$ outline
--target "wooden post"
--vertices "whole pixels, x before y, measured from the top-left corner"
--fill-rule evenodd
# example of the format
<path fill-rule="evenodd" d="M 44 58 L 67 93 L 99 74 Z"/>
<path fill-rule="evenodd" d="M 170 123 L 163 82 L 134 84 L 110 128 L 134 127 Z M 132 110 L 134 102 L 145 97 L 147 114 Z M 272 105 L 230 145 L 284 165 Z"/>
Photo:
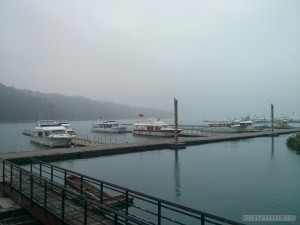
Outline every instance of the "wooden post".
<path fill-rule="evenodd" d="M 272 103 L 271 105 L 271 122 L 272 136 L 274 136 L 274 108 Z"/>
<path fill-rule="evenodd" d="M 178 143 L 178 102 L 176 98 L 174 96 L 174 138 L 175 138 L 174 142 L 169 144 L 169 148 L 177 150 L 179 149 L 183 149 L 186 148 L 186 144 L 184 143 Z"/>
<path fill-rule="evenodd" d="M 177 105 L 178 107 L 178 102 L 176 98 L 174 98 L 174 121 L 175 119 L 174 124 L 175 129 L 174 134 L 175 140 L 175 144 L 178 144 L 178 109 Z"/>

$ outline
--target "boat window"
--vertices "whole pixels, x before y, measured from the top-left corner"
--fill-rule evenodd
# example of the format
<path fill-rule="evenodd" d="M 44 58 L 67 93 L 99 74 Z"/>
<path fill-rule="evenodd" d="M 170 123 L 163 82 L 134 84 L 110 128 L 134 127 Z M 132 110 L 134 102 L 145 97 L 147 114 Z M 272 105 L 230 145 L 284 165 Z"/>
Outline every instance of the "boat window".
<path fill-rule="evenodd" d="M 65 134 L 67 133 L 63 130 L 56 130 L 52 131 L 52 133 L 57 135 L 58 134 Z"/>
<path fill-rule="evenodd" d="M 73 131 L 71 131 L 66 132 L 70 135 L 76 135 L 75 131 L 71 130 Z"/>

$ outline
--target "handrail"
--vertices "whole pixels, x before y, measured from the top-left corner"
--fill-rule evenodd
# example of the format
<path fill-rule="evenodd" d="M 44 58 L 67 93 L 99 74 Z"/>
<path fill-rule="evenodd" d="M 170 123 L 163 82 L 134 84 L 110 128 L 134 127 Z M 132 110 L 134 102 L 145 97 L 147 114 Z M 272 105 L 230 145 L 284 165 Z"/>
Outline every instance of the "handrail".
<path fill-rule="evenodd" d="M 48 193 L 53 198 L 58 198 L 54 193 L 61 193 L 61 199 L 57 199 L 59 201 L 61 200 L 61 214 L 60 219 L 64 222 L 68 224 L 68 222 L 65 218 L 65 215 L 69 213 L 64 210 L 64 206 L 68 204 L 67 199 L 72 198 L 76 198 L 79 202 L 83 202 L 85 204 L 77 205 L 82 208 L 77 208 L 77 211 L 83 212 L 84 218 L 84 222 L 81 224 L 87 225 L 87 218 L 92 216 L 87 213 L 87 209 L 92 207 L 94 208 L 96 207 L 99 212 L 105 213 L 105 215 L 117 224 L 127 224 L 128 221 L 139 225 L 149 225 L 149 223 L 139 220 L 131 216 L 99 203 L 99 202 L 90 199 L 86 199 L 75 191 L 65 188 L 57 183 L 53 182 L 48 179 L 41 177 L 36 174 L 26 170 L 12 163 L 7 160 L 3 160 L 3 185 L 9 185 L 11 189 L 13 189 L 21 194 L 21 196 L 29 198 L 41 207 L 46 211 L 53 214 L 54 216 L 58 216 L 54 211 L 50 209 L 47 205 L 52 203 L 47 201 Z M 43 183 L 44 189 L 44 199 L 35 198 L 33 193 L 41 188 L 41 186 L 33 185 L 33 183 Z M 31 184 L 29 189 L 24 188 L 24 183 Z M 27 175 L 30 179 L 30 180 L 22 178 Z M 52 193 L 47 192 L 51 188 Z M 79 222 L 81 221 L 73 217 Z M 7 165 L 10 168 L 6 169 Z M 71 207 L 75 207 L 72 204 Z M 93 219 L 98 219 L 94 217 Z"/>
<path fill-rule="evenodd" d="M 31 159 L 30 170 L 33 173 L 38 175 L 53 182 L 59 183 L 69 190 L 66 184 L 66 177 L 69 175 L 74 175 L 78 176 L 83 180 L 98 186 L 102 197 L 104 190 L 115 193 L 126 194 L 126 199 L 124 202 L 126 208 L 122 211 L 126 214 L 136 218 L 140 218 L 139 214 L 145 215 L 147 219 L 142 220 L 147 221 L 151 218 L 153 224 L 162 224 L 162 221 L 168 221 L 174 224 L 185 224 L 177 220 L 182 217 L 195 221 L 199 221 L 203 224 L 208 221 L 211 224 L 227 224 L 240 225 L 241 223 L 217 216 L 194 209 L 155 197 L 117 185 L 104 181 L 69 170 L 34 159 Z M 134 198 L 135 203 L 131 204 L 128 200 L 128 196 Z M 83 191 L 81 185 L 80 196 L 83 196 Z M 37 166 L 33 165 L 37 163 Z"/>

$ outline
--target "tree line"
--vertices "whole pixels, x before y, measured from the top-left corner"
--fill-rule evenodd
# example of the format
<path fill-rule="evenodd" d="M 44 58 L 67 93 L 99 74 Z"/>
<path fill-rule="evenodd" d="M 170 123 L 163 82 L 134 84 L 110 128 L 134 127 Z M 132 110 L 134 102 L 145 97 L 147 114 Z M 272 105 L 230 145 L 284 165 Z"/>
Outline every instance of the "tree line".
<path fill-rule="evenodd" d="M 149 108 L 145 108 L 113 103 L 104 101 L 93 100 L 79 96 L 66 96 L 59 94 L 48 94 L 26 90 L 17 89 L 13 87 L 9 87 L 0 83 L 0 122 L 11 122 L 34 121 L 41 119 L 72 120 L 95 120 L 101 117 L 104 119 L 127 119 L 134 118 L 141 113 L 147 113 L 147 115 L 156 115 L 159 117 L 164 118 L 171 117 L 173 113 L 162 110 Z"/>

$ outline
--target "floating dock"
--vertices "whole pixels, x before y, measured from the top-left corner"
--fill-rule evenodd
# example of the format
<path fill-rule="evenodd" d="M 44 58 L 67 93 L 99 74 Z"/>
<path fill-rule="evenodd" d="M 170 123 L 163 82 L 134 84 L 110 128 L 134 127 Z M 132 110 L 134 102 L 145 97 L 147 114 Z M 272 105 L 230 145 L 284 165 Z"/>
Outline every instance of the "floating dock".
<path fill-rule="evenodd" d="M 0 158 L 5 159 L 9 159 L 15 162 L 25 164 L 30 161 L 30 157 L 44 161 L 60 161 L 72 159 L 78 159 L 109 155 L 121 154 L 154 150 L 169 149 L 174 149 L 174 143 L 166 140 L 155 140 L 153 141 L 148 141 L 128 143 L 114 144 L 107 144 L 95 145 L 84 147 L 56 148 L 48 150 L 35 151 L 19 152 L 14 152 L 4 153 L 0 154 Z M 243 133 L 238 133 L 215 136 L 197 137 L 184 137 L 180 138 L 180 143 L 184 143 L 186 146 L 220 142 L 228 141 L 232 141 L 253 138 L 271 136 L 300 132 L 300 128 L 293 128 L 289 129 L 281 129 L 275 130 L 274 134 L 270 131 L 257 132 Z"/>

